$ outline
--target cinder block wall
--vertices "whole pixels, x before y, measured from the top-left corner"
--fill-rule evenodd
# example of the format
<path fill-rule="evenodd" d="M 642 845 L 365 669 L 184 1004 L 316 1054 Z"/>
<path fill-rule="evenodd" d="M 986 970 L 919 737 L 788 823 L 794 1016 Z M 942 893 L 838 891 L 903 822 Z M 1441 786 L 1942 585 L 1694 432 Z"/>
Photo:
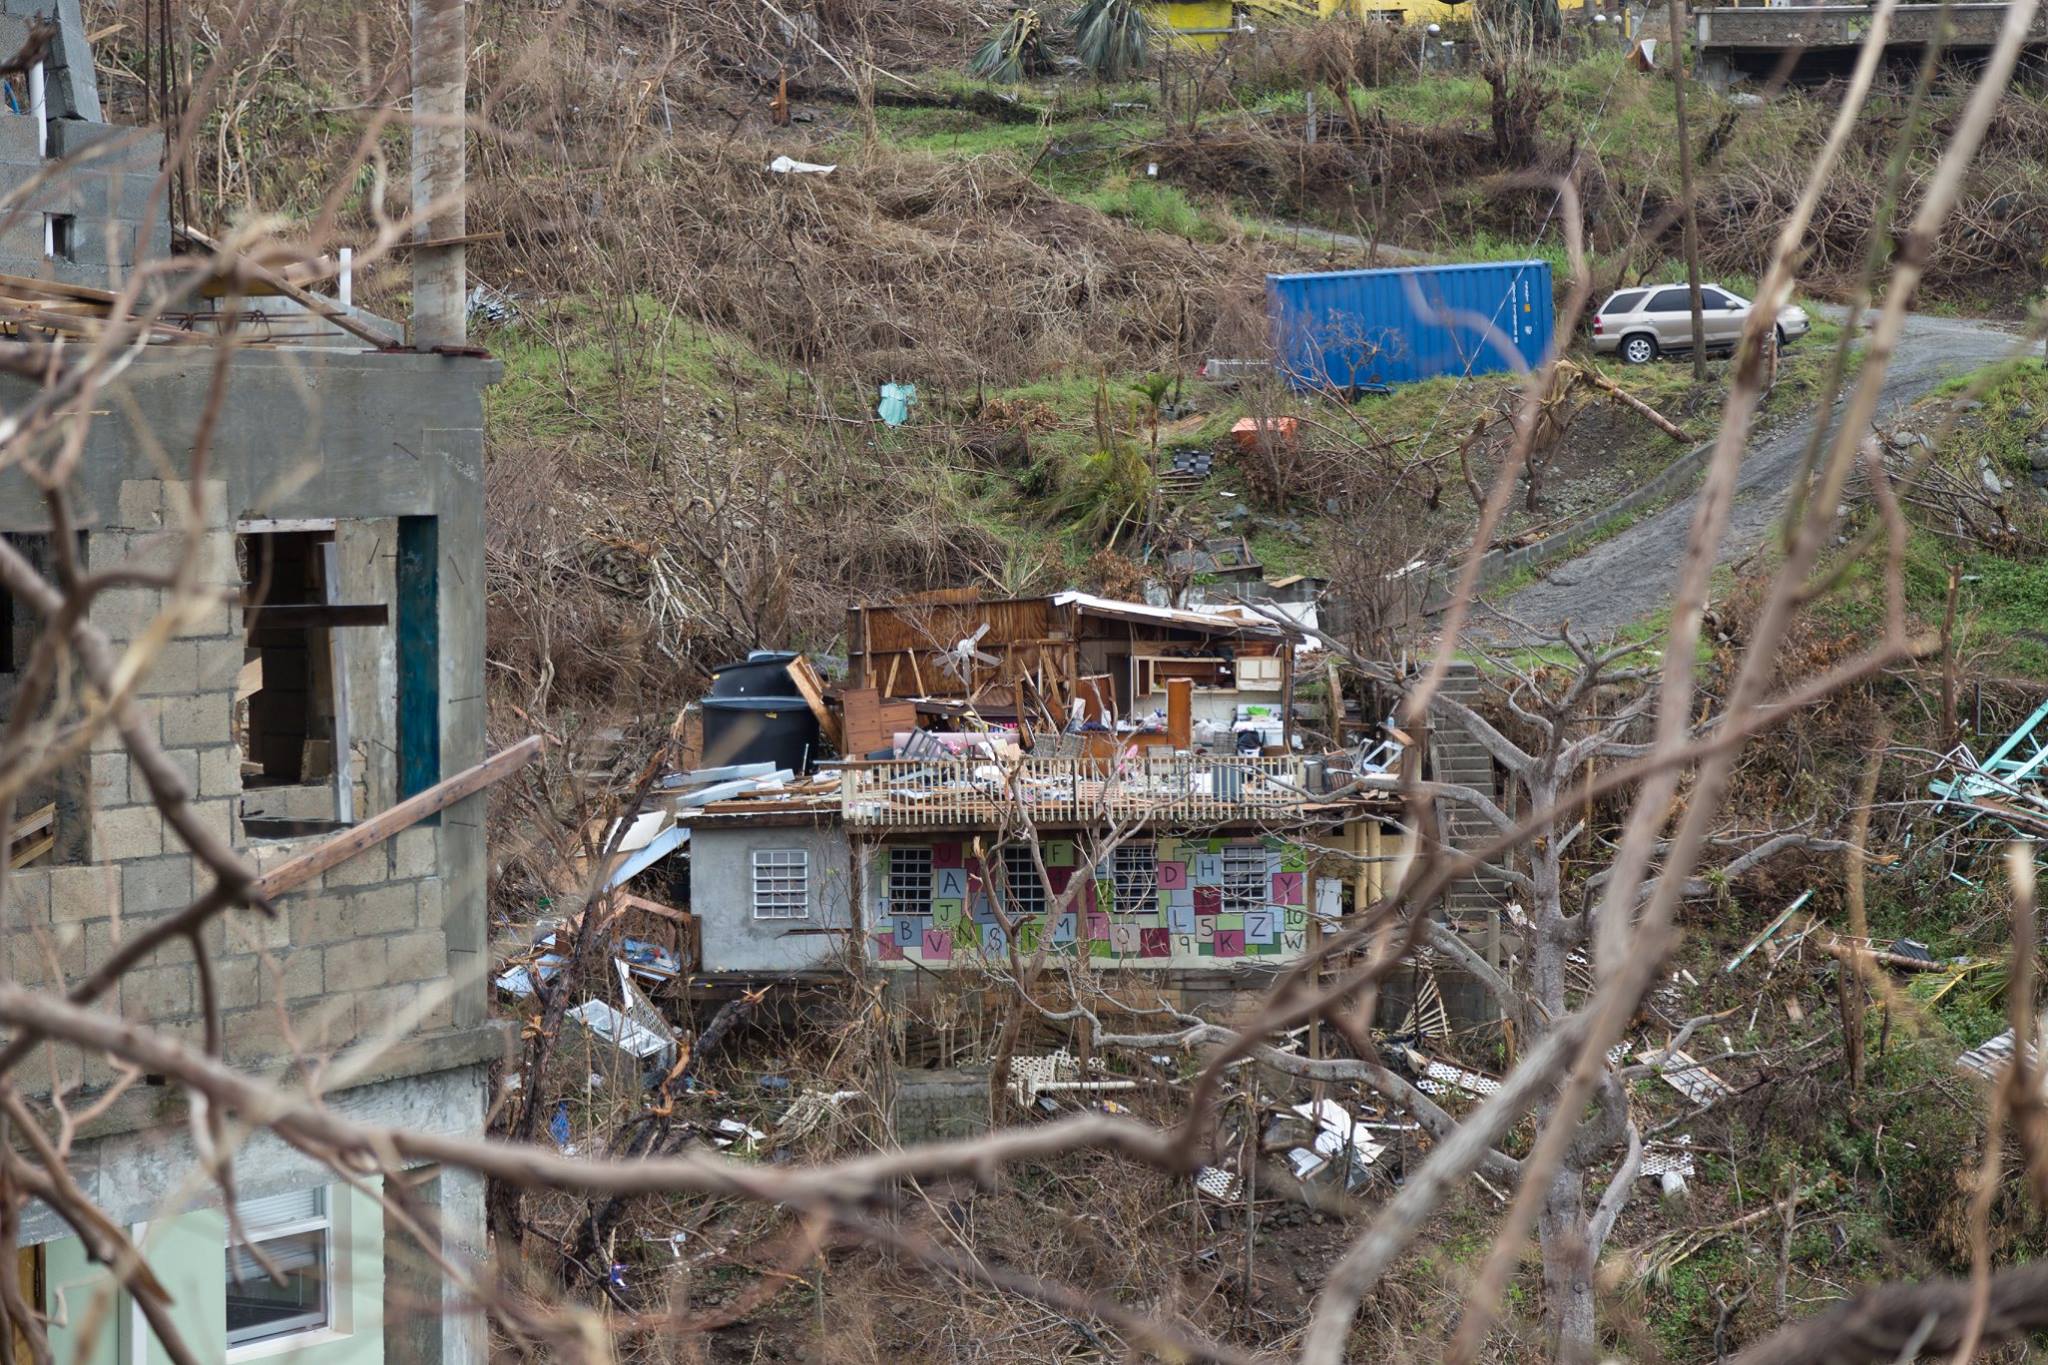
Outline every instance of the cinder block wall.
<path fill-rule="evenodd" d="M 236 911 L 206 932 L 231 1058 L 252 1062 L 289 1053 L 286 1022 L 304 1047 L 327 1047 L 412 1020 L 409 1034 L 453 1027 L 452 997 L 435 989 L 450 978 L 438 828 L 419 825 L 326 873 L 279 904 L 276 918 Z M 202 489 L 205 529 L 190 547 L 171 508 L 190 499 L 188 485 L 157 480 L 123 480 L 114 522 L 87 537 L 91 562 L 169 569 L 195 548 L 201 589 L 213 602 L 166 630 L 164 592 L 133 587 L 106 592 L 94 604 L 90 620 L 141 665 L 136 705 L 194 797 L 190 805 L 203 824 L 267 871 L 324 839 L 250 840 L 240 826 L 241 757 L 232 728 L 236 680 L 244 661 L 244 637 L 227 597 L 239 588 L 234 526 L 221 481 Z M 166 825 L 139 769 L 110 724 L 93 738 L 86 760 L 88 837 L 78 865 L 23 869 L 11 875 L 7 970 L 19 981 L 54 986 L 98 969 L 122 941 L 181 909 L 206 887 L 207 873 Z M 198 967 L 183 941 L 167 946 L 121 981 L 119 1004 L 124 1016 L 198 1038 L 201 1024 Z"/>
<path fill-rule="evenodd" d="M 159 477 L 163 452 L 181 463 L 202 425 L 212 357 L 153 347 L 125 372 L 92 425 L 71 491 L 88 569 L 171 567 L 190 549 L 210 602 L 178 621 L 159 620 L 165 594 L 150 588 L 111 589 L 94 600 L 89 620 L 121 649 L 145 648 L 134 701 L 192 794 L 195 813 L 265 870 L 326 838 L 251 839 L 243 827 L 242 758 L 233 733 L 237 676 L 246 658 L 238 589 L 237 524 L 248 519 L 333 518 L 342 602 L 396 602 L 397 529 L 403 516 L 434 516 L 438 531 L 440 777 L 451 777 L 484 757 L 481 389 L 497 374 L 489 362 L 432 356 L 252 348 L 237 357 L 209 455 L 194 545 L 177 510 L 190 504 L 191 488 Z M 406 1075 L 470 1065 L 500 1050 L 487 1021 L 484 795 L 478 795 L 331 870 L 281 901 L 275 919 L 239 909 L 206 930 L 232 1060 L 258 1065 L 300 1049 L 314 1056 L 371 1034 L 396 1039 L 371 1074 Z M 46 865 L 12 873 L 0 922 L 0 970 L 29 985 L 58 989 L 104 964 L 122 941 L 186 904 L 206 887 L 206 873 L 164 826 L 139 771 L 110 729 L 66 761 L 58 792 L 67 842 Z M 354 628 L 345 653 L 359 823 L 396 801 L 396 629 Z M 168 943 L 123 982 L 117 1004 L 125 1015 L 199 1038 L 200 978 L 189 944 Z M 17 469 L 0 471 L 0 532 L 46 537 L 50 521 L 40 491 Z M 102 1084 L 113 1074 L 103 1060 L 69 1058 L 63 1079 Z M 26 396 L 30 382 L 0 374 L 0 411 Z M 75 720 L 88 704 L 74 685 L 64 715 Z"/>

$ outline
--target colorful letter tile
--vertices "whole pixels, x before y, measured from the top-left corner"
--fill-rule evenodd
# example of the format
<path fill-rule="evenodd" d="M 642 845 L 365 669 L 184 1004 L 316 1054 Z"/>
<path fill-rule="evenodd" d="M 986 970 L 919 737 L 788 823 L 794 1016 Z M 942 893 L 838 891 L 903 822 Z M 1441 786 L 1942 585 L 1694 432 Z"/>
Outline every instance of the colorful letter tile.
<path fill-rule="evenodd" d="M 936 869 L 963 867 L 963 848 L 959 842 L 942 842 L 931 845 L 932 866 Z"/>
<path fill-rule="evenodd" d="M 877 958 L 881 961 L 904 961 L 905 954 L 892 935 L 886 934 L 874 934 L 873 939 Z"/>
<path fill-rule="evenodd" d="M 1087 915 L 1086 924 L 1087 937 L 1092 941 L 1109 938 L 1110 917 L 1107 913 L 1092 912 Z"/>
<path fill-rule="evenodd" d="M 1222 859 L 1220 854 L 1203 852 L 1196 855 L 1192 860 L 1191 879 L 1196 887 L 1220 887 L 1222 880 Z"/>
<path fill-rule="evenodd" d="M 1072 841 L 1062 840 L 1044 841 L 1041 847 L 1041 853 L 1047 868 L 1057 867 L 1072 868 L 1077 864 L 1077 847 Z"/>
<path fill-rule="evenodd" d="M 1156 885 L 1161 890 L 1186 889 L 1189 884 L 1187 863 L 1180 861 L 1167 862 L 1163 861 L 1157 864 L 1156 869 L 1157 876 Z"/>
<path fill-rule="evenodd" d="M 1144 958 L 1164 958 L 1170 956 L 1170 935 L 1167 929 L 1144 928 L 1139 931 L 1139 957 Z"/>
<path fill-rule="evenodd" d="M 1167 927 L 1173 933 L 1191 935 L 1195 932 L 1196 914 L 1192 903 L 1185 905 L 1170 905 L 1167 910 Z"/>
<path fill-rule="evenodd" d="M 1046 870 L 1046 878 L 1053 893 L 1063 892 L 1071 882 L 1077 869 L 1070 865 L 1048 864 Z"/>
<path fill-rule="evenodd" d="M 1289 843 L 1281 849 L 1281 872 L 1306 872 L 1308 865 L 1307 850 L 1298 844 Z"/>
<path fill-rule="evenodd" d="M 928 918 L 915 916 L 899 916 L 894 919 L 892 936 L 896 946 L 906 948 L 915 946 L 920 942 L 923 931 L 931 926 Z"/>
<path fill-rule="evenodd" d="M 932 904 L 932 919 L 935 927 L 948 930 L 955 928 L 965 915 L 963 903 L 956 899 L 935 900 Z"/>
<path fill-rule="evenodd" d="M 1277 872 L 1271 878 L 1273 903 L 1285 906 L 1302 906 L 1305 902 L 1305 874 L 1300 872 Z"/>
<path fill-rule="evenodd" d="M 1138 956 L 1141 946 L 1141 930 L 1135 925 L 1120 923 L 1109 926 L 1109 939 L 1113 952 L 1119 956 Z"/>
<path fill-rule="evenodd" d="M 1054 926 L 1053 943 L 1057 945 L 1070 944 L 1075 942 L 1077 936 L 1078 918 L 1077 913 L 1069 912 L 1058 916 Z"/>
<path fill-rule="evenodd" d="M 984 956 L 991 958 L 1000 958 L 1008 953 L 1008 937 L 999 924 L 988 924 L 981 926 L 980 946 Z"/>
<path fill-rule="evenodd" d="M 966 899 L 968 895 L 968 874 L 964 867 L 948 867 L 934 869 L 934 893 L 936 898 Z"/>
<path fill-rule="evenodd" d="M 1247 944 L 1269 944 L 1274 942 L 1278 912 L 1268 909 L 1248 910 L 1245 915 L 1245 940 Z"/>
<path fill-rule="evenodd" d="M 1192 903 L 1196 914 L 1207 916 L 1220 913 L 1222 900 L 1220 887 L 1198 885 L 1192 889 Z"/>
<path fill-rule="evenodd" d="M 1223 958 L 1243 957 L 1245 944 L 1245 935 L 1243 930 L 1218 931 L 1215 942 L 1215 956 Z"/>
<path fill-rule="evenodd" d="M 953 955 L 953 934 L 948 930 L 934 928 L 923 933 L 920 946 L 921 956 L 928 961 L 950 961 Z"/>

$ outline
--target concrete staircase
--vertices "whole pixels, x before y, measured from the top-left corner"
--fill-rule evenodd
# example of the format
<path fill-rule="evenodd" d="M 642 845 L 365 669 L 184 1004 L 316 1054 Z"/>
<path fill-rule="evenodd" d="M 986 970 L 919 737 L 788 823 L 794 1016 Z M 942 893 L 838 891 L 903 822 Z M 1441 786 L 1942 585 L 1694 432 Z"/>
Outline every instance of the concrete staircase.
<path fill-rule="evenodd" d="M 1499 806 L 1501 795 L 1492 756 L 1466 728 L 1438 712 L 1433 715 L 1428 752 L 1434 780 L 1475 789 Z M 1444 915 L 1450 925 L 1484 945 L 1489 957 L 1496 957 L 1511 888 L 1496 870 L 1486 868 L 1453 884 L 1445 894 Z M 1478 849 L 1499 833 L 1495 825 L 1465 803 L 1447 799 L 1439 801 L 1437 811 L 1440 831 L 1451 848 L 1461 851 Z M 1443 683 L 1443 694 L 1476 709 L 1485 689 L 1473 664 L 1453 664 Z"/>

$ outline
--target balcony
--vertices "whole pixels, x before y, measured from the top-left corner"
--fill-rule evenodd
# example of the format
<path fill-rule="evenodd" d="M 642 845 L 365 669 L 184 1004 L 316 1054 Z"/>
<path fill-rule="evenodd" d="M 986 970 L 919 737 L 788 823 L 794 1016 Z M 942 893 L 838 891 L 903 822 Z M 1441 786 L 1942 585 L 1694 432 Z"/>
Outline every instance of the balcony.
<path fill-rule="evenodd" d="M 1309 767 L 1300 758 L 1215 756 L 1142 750 L 1116 758 L 1027 756 L 1006 761 L 971 758 L 897 759 L 849 766 L 840 773 L 841 811 L 848 826 L 876 828 L 958 828 L 1000 824 L 1022 813 L 1038 824 L 1146 823 L 1198 827 L 1236 822 L 1296 819 L 1329 800 L 1309 790 Z"/>

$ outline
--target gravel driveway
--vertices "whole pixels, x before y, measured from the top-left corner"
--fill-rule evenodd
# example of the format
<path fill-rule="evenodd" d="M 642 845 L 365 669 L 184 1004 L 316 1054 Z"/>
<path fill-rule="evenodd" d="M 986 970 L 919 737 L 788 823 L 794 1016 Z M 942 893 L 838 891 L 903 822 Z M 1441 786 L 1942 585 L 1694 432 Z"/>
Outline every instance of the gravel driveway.
<path fill-rule="evenodd" d="M 1543 578 L 1497 604 L 1508 615 L 1544 631 L 1568 621 L 1579 632 L 1601 636 L 1651 615 L 1667 604 L 1676 584 L 1682 553 L 1695 514 L 1696 494 L 1689 494 L 1576 558 L 1556 563 Z M 1885 423 L 1944 381 L 2014 353 L 2016 336 L 1989 323 L 1913 314 L 1886 374 L 1877 419 Z M 1752 435 L 1745 454 L 1729 525 L 1717 558 L 1722 564 L 1740 558 L 1760 543 L 1780 518 L 1812 428 L 1813 414 L 1772 422 Z M 1473 623 L 1479 635 L 1498 633 L 1482 609 Z M 1828 419 L 1831 428 L 1839 416 L 1839 403 Z"/>

